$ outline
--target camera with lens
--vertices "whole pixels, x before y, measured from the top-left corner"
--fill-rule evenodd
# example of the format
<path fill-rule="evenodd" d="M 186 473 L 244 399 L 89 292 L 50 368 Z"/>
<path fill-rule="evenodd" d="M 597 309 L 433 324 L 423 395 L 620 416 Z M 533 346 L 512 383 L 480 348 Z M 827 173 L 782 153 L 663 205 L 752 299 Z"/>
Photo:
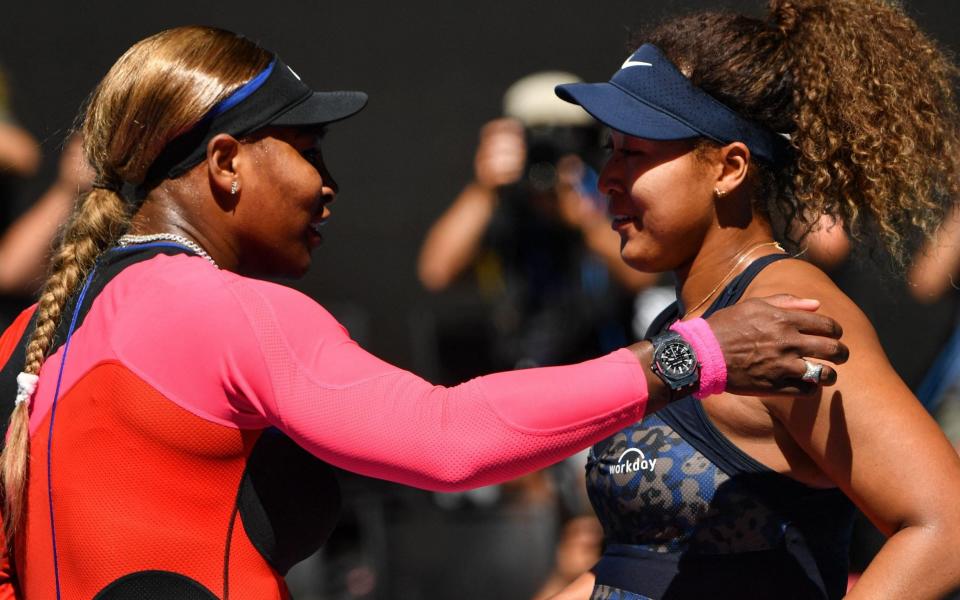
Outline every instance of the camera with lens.
<path fill-rule="evenodd" d="M 525 128 L 527 151 L 527 157 L 522 181 L 534 191 L 543 192 L 553 188 L 557 181 L 557 164 L 562 157 L 569 155 L 576 155 L 588 165 L 596 169 L 598 160 L 597 151 L 598 145 L 598 128 L 590 125 L 578 126 L 550 126 L 543 125 Z"/>

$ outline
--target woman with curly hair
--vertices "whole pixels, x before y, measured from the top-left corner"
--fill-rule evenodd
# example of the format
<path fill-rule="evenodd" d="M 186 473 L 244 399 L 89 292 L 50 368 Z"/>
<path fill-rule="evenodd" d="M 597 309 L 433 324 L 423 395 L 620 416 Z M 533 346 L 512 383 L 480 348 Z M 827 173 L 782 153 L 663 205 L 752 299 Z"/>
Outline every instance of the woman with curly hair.
<path fill-rule="evenodd" d="M 318 142 L 325 125 L 359 112 L 367 100 L 362 92 L 314 92 L 275 55 L 237 34 L 205 27 L 183 27 L 159 33 L 132 46 L 109 71 L 91 96 L 82 124 L 85 156 L 97 175 L 93 190 L 78 200 L 39 300 L 0 337 L 0 380 L 10 420 L 3 456 L 4 523 L 13 561 L 0 565 L 0 597 L 127 599 L 286 598 L 283 573 L 322 544 L 336 520 L 339 497 L 335 480 L 321 459 L 355 472 L 430 489 L 455 490 L 498 482 L 547 465 L 613 432 L 670 400 L 666 386 L 644 368 L 653 348 L 646 342 L 579 365 L 490 375 L 450 388 L 434 386 L 363 351 L 319 304 L 291 289 L 256 279 L 262 276 L 300 276 L 308 269 L 337 189 L 322 159 Z M 834 320 L 811 312 L 818 303 L 779 298 L 779 305 L 807 309 L 790 311 L 757 301 L 692 324 L 683 331 L 704 362 L 698 380 L 704 391 L 814 390 L 817 382 L 801 381 L 803 356 L 837 362 L 846 356 Z M 739 323 L 750 318 L 765 324 L 763 331 L 739 331 Z M 831 366 L 821 363 L 828 383 L 836 375 Z"/>
<path fill-rule="evenodd" d="M 715 11 L 676 18 L 637 40 L 637 49 L 607 83 L 561 85 L 556 92 L 611 128 L 612 152 L 599 181 L 621 240 L 621 257 L 638 271 L 674 271 L 679 298 L 648 330 L 655 348 L 654 368 L 681 399 L 592 447 L 587 466 L 588 492 L 604 527 L 605 550 L 599 563 L 555 598 L 625 599 L 696 598 L 839 598 L 846 592 L 848 539 L 852 506 L 857 505 L 890 539 L 850 593 L 851 598 L 940 598 L 960 584 L 960 458 L 888 363 L 871 326 L 858 308 L 817 268 L 786 253 L 780 245 L 797 224 L 813 224 L 825 214 L 855 232 L 874 231 L 893 253 L 902 257 L 910 232 L 932 233 L 960 189 L 958 123 L 954 67 L 900 9 L 882 0 L 772 0 L 766 20 Z M 727 394 L 703 398 L 690 393 L 683 378 L 688 370 L 671 347 L 673 331 L 680 324 L 749 298 L 783 292 L 821 298 L 824 312 L 841 322 L 852 355 L 835 385 L 824 387 L 817 401 L 785 402 Z M 810 363 L 805 377 L 818 379 L 820 367 Z"/>

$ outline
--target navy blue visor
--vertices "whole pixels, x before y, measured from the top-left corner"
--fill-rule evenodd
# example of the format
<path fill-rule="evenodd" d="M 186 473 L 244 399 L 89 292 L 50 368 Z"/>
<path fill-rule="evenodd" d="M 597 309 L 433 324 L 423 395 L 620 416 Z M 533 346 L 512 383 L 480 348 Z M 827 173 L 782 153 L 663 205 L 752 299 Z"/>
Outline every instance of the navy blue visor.
<path fill-rule="evenodd" d="M 304 127 L 319 127 L 348 117 L 358 112 L 367 104 L 367 94 L 355 91 L 338 91 L 316 92 L 303 83 L 298 75 L 276 56 L 264 70 L 212 107 L 196 125 L 167 144 L 149 168 L 141 189 L 151 186 L 166 178 L 176 178 L 204 160 L 208 143 L 216 134 L 225 133 L 241 138 L 267 126 Z"/>
<path fill-rule="evenodd" d="M 723 144 L 739 141 L 745 143 L 754 156 L 773 164 L 781 164 L 790 158 L 792 149 L 786 136 L 776 133 L 741 116 L 693 84 L 653 44 L 645 44 L 630 56 L 608 82 L 562 84 L 555 88 L 556 94 L 565 101 L 579 105 L 604 125 L 630 136 L 654 140 L 675 140 L 705 137 Z"/>

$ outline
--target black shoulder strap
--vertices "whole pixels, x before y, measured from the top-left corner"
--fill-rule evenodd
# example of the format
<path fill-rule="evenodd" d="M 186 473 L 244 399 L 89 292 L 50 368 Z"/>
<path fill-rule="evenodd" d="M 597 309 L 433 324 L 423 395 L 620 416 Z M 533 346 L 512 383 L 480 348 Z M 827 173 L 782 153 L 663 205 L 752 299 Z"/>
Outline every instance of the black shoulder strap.
<path fill-rule="evenodd" d="M 735 304 L 740 299 L 747 288 L 760 271 L 770 264 L 779 260 L 790 258 L 790 255 L 778 253 L 764 256 L 755 260 L 742 272 L 730 282 L 702 316 L 706 318 L 719 309 Z M 682 315 L 682 306 L 679 300 L 671 304 L 658 315 L 647 329 L 644 339 L 648 339 L 663 332 Z"/>
<path fill-rule="evenodd" d="M 782 259 L 791 258 L 790 254 L 778 253 L 764 256 L 755 260 L 726 286 L 723 291 L 702 316 L 705 319 L 718 310 L 732 305 L 739 301 L 749 285 L 760 272 L 769 265 Z"/>
<path fill-rule="evenodd" d="M 645 333 L 644 339 L 650 339 L 666 330 L 671 324 L 679 318 L 680 314 L 680 305 L 678 301 L 674 301 L 661 312 L 652 322 L 647 329 Z"/>

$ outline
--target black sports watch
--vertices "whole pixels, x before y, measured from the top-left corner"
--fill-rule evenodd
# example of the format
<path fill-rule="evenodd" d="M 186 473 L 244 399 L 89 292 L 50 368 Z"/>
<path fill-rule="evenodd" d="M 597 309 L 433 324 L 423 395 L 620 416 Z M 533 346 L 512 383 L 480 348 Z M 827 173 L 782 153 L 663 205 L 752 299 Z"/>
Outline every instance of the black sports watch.
<path fill-rule="evenodd" d="M 653 357 L 651 369 L 670 389 L 672 398 L 677 398 L 692 392 L 698 383 L 700 374 L 700 366 L 695 352 L 689 343 L 679 334 L 673 331 L 668 331 L 649 338 L 653 346 Z"/>

